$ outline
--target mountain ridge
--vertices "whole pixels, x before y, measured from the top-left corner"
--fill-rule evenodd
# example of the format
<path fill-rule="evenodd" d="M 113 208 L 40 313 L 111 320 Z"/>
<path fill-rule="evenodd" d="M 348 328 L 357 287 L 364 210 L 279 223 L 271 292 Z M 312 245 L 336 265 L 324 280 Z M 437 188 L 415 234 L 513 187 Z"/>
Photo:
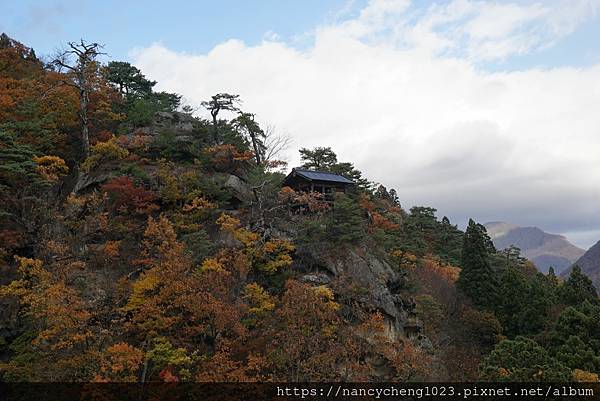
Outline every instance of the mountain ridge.
<path fill-rule="evenodd" d="M 567 269 L 585 253 L 585 250 L 571 244 L 565 236 L 558 234 L 552 234 L 544 231 L 538 227 L 530 226 L 520 226 L 510 223 L 495 221 L 484 224 L 496 248 L 500 250 L 505 249 L 513 245 L 519 247 L 523 255 L 534 263 L 539 270 L 546 273 L 551 265 L 557 273 L 563 272 Z"/>

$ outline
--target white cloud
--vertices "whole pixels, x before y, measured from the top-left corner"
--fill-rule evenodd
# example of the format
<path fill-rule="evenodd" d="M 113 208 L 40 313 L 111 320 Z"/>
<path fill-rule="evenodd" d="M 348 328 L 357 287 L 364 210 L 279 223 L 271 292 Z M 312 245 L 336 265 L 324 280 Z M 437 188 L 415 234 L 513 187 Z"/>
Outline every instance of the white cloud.
<path fill-rule="evenodd" d="M 251 47 L 238 40 L 229 40 L 202 55 L 176 53 L 158 44 L 134 52 L 133 62 L 159 84 L 160 89 L 179 92 L 195 106 L 216 92 L 240 93 L 246 110 L 256 113 L 261 122 L 270 123 L 293 135 L 296 147 L 332 146 L 342 160 L 353 161 L 371 179 L 396 188 L 405 205 L 430 204 L 460 223 L 470 216 L 480 220 L 505 220 L 524 225 L 537 225 L 555 232 L 600 229 L 600 164 L 597 159 L 600 152 L 600 65 L 583 68 L 534 69 L 511 72 L 487 72 L 476 62 L 535 50 L 561 38 L 596 11 L 598 1 L 571 1 L 554 7 L 548 2 L 525 5 L 460 0 L 418 11 L 406 1 L 373 1 L 355 18 L 315 29 L 313 46 L 301 51 L 288 44 L 271 40 Z"/>

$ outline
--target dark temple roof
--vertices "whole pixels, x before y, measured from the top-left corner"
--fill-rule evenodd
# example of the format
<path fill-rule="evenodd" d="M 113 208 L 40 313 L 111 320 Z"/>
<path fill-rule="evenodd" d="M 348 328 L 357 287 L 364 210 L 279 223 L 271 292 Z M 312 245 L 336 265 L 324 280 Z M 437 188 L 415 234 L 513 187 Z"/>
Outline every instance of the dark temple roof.
<path fill-rule="evenodd" d="M 295 174 L 304 178 L 310 181 L 325 181 L 341 183 L 346 184 L 355 184 L 354 182 L 345 177 L 338 174 L 328 172 L 312 170 L 301 169 L 297 168 L 293 168 L 292 171 L 288 177 L 292 177 Z"/>

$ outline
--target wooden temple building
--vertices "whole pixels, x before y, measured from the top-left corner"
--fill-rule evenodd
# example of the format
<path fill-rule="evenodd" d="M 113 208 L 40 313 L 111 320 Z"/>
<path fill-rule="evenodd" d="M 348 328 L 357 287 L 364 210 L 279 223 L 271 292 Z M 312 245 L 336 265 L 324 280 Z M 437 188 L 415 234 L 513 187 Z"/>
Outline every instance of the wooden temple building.
<path fill-rule="evenodd" d="M 327 195 L 332 195 L 337 192 L 341 192 L 345 193 L 355 187 L 355 183 L 351 180 L 343 176 L 334 173 L 321 171 L 293 168 L 289 175 L 284 179 L 283 184 L 297 191 L 310 192 L 318 192 Z"/>

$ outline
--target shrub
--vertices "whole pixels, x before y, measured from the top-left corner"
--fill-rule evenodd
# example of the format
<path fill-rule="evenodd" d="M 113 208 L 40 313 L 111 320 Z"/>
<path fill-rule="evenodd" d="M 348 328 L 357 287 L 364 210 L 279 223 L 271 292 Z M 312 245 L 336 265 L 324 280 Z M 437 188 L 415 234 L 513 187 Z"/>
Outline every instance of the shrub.
<path fill-rule="evenodd" d="M 129 154 L 127 150 L 123 148 L 117 143 L 117 139 L 113 136 L 109 141 L 103 142 L 99 142 L 91 147 L 90 151 L 90 155 L 81 165 L 82 170 L 88 172 L 103 163 L 114 160 L 121 160 L 126 158 Z"/>
<path fill-rule="evenodd" d="M 145 183 L 149 183 L 151 181 L 150 177 L 145 170 L 140 167 L 139 165 L 131 163 L 132 164 L 127 164 L 122 166 L 119 171 L 119 175 L 128 176 L 132 177 L 136 185 L 140 185 Z"/>
<path fill-rule="evenodd" d="M 46 155 L 47 156 L 35 157 L 34 156 L 33 160 L 37 165 L 36 169 L 39 174 L 47 180 L 53 182 L 57 181 L 60 177 L 69 173 L 69 169 L 64 160 L 58 156 L 54 156 Z"/>
<path fill-rule="evenodd" d="M 253 158 L 253 153 L 249 151 L 239 151 L 234 145 L 228 144 L 224 144 L 206 148 L 204 151 L 208 157 L 210 165 L 215 171 L 224 172 L 228 172 L 233 174 L 240 173 L 246 169 L 249 165 L 249 160 Z"/>
<path fill-rule="evenodd" d="M 146 189 L 142 186 L 136 186 L 130 177 L 123 176 L 111 180 L 102 186 L 102 190 L 109 194 L 114 210 L 121 212 L 132 212 L 136 214 L 148 214 L 159 208 L 154 202 L 157 198 L 155 193 Z"/>

